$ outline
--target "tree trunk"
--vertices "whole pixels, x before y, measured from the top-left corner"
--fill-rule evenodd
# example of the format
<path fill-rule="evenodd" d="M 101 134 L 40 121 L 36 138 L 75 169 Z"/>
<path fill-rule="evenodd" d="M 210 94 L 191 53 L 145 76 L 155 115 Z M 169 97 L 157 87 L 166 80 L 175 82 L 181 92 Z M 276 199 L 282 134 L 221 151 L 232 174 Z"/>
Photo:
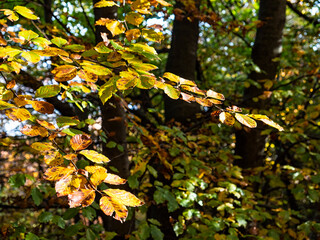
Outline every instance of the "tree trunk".
<path fill-rule="evenodd" d="M 286 14 L 286 0 L 280 0 L 276 1 L 272 0 L 260 0 L 259 16 L 259 20 L 262 21 L 262 26 L 258 27 L 256 36 L 251 56 L 253 61 L 261 70 L 261 72 L 254 71 L 249 74 L 249 78 L 255 81 L 270 79 L 270 80 L 274 80 L 278 69 L 279 62 L 272 60 L 280 56 L 282 49 L 282 38 Z M 262 166 L 265 158 L 264 149 L 266 136 L 262 136 L 259 126 L 255 129 L 251 129 L 247 132 L 243 130 L 236 132 L 236 154 L 243 158 L 235 162 L 236 164 L 243 168 L 248 168 Z M 264 109 L 268 108 L 268 100 L 253 101 L 253 99 L 263 94 L 264 88 L 259 89 L 252 85 L 244 91 L 244 106 L 257 109 Z"/>
<path fill-rule="evenodd" d="M 129 169 L 129 163 L 127 150 L 126 137 L 127 137 L 126 120 L 125 112 L 121 104 L 121 99 L 117 97 L 113 97 L 104 104 L 100 106 L 102 117 L 102 128 L 106 135 L 108 142 L 112 141 L 122 147 L 108 148 L 104 143 L 103 148 L 103 154 L 107 156 L 111 160 L 109 166 L 113 166 L 119 171 L 117 174 L 126 179 L 130 174 Z M 115 239 L 124 239 L 124 236 L 132 231 L 134 220 L 128 220 L 124 223 L 121 223 L 108 216 L 102 215 L 105 229 L 109 231 L 114 231 L 118 233 L 118 235 Z M 102 18 L 116 19 L 117 15 L 117 8 L 115 5 L 114 7 L 94 8 L 95 20 L 96 21 Z M 102 42 L 101 33 L 108 33 L 108 38 L 112 38 L 110 33 L 104 26 L 96 26 L 96 42 Z M 94 4 L 100 0 L 93 0 Z M 126 188 L 127 184 L 123 187 Z"/>
<path fill-rule="evenodd" d="M 198 45 L 199 27 L 199 21 L 196 19 L 191 20 L 186 16 L 176 16 L 173 25 L 171 47 L 168 56 L 166 67 L 166 71 L 173 73 L 181 77 L 191 80 L 195 80 L 196 76 L 197 49 Z M 180 100 L 174 100 L 166 96 L 165 97 L 165 118 L 167 122 L 173 119 L 180 122 L 185 123 L 187 119 L 194 120 L 196 113 L 200 112 L 200 108 L 199 104 L 193 103 L 188 103 L 184 101 Z M 184 9 L 182 2 L 177 2 L 176 8 Z"/>

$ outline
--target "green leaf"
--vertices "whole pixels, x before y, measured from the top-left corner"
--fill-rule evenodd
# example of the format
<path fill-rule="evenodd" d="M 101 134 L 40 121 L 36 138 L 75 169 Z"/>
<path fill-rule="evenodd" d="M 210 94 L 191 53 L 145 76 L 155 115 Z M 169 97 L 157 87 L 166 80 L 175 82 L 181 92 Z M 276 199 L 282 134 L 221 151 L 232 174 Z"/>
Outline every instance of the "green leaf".
<path fill-rule="evenodd" d="M 10 177 L 8 181 L 12 187 L 18 188 L 19 187 L 24 185 L 26 181 L 26 179 L 25 174 L 19 173 L 17 174 L 16 174 Z"/>
<path fill-rule="evenodd" d="M 116 87 L 113 85 L 109 85 L 111 84 L 107 83 L 102 86 L 101 87 L 98 94 L 99 94 L 100 99 L 103 104 L 109 100 L 113 95 L 113 93 L 117 92 L 116 91 Z"/>
<path fill-rule="evenodd" d="M 33 187 L 35 188 L 32 188 L 31 193 L 32 198 L 36 206 L 38 206 L 42 203 L 43 199 L 43 196 L 39 189 L 37 187 Z"/>
<path fill-rule="evenodd" d="M 151 29 L 142 29 L 142 36 L 146 39 L 150 41 L 159 42 L 161 42 L 164 38 L 163 34 L 161 33 L 163 32 L 156 32 L 155 30 Z"/>
<path fill-rule="evenodd" d="M 77 222 L 79 223 L 70 226 L 66 228 L 65 232 L 63 233 L 67 236 L 73 236 L 79 233 L 80 230 L 84 227 L 81 222 Z"/>
<path fill-rule="evenodd" d="M 51 39 L 51 42 L 59 47 L 61 47 L 66 44 L 68 43 L 68 41 L 60 37 L 53 37 L 55 38 Z"/>
<path fill-rule="evenodd" d="M 40 214 L 38 218 L 38 221 L 41 223 L 46 223 L 48 222 L 53 218 L 53 214 L 50 212 L 44 212 Z"/>
<path fill-rule="evenodd" d="M 39 237 L 36 235 L 30 232 L 26 235 L 26 236 L 25 240 L 39 240 Z"/>
<path fill-rule="evenodd" d="M 163 240 L 164 236 L 164 235 L 158 227 L 154 225 L 150 225 L 150 231 L 151 235 L 154 240 Z"/>
<path fill-rule="evenodd" d="M 93 208 L 89 206 L 89 207 L 84 208 L 82 209 L 82 213 L 84 217 L 88 218 L 88 220 L 92 221 L 96 216 L 96 210 Z"/>
<path fill-rule="evenodd" d="M 16 107 L 15 105 L 8 103 L 4 101 L 0 100 L 0 110 L 8 109 Z"/>
<path fill-rule="evenodd" d="M 180 91 L 172 86 L 167 84 L 166 85 L 164 89 L 164 91 L 170 98 L 174 99 L 178 99 L 180 95 Z"/>
<path fill-rule="evenodd" d="M 58 117 L 56 121 L 59 128 L 66 126 L 72 126 L 77 125 L 81 122 L 79 120 L 73 117 Z"/>
<path fill-rule="evenodd" d="M 15 6 L 13 10 L 17 12 L 24 17 L 32 20 L 37 20 L 38 18 L 37 16 L 33 14 L 33 10 L 32 12 L 29 8 L 22 6 Z"/>
<path fill-rule="evenodd" d="M 54 217 L 53 215 L 52 222 L 58 226 L 62 229 L 64 229 L 66 224 L 64 219 L 60 216 L 55 215 Z"/>
<path fill-rule="evenodd" d="M 60 92 L 61 88 L 59 85 L 45 85 L 47 86 L 42 86 L 36 90 L 35 97 L 38 98 L 48 98 L 56 96 L 56 95 Z"/>
<path fill-rule="evenodd" d="M 92 230 L 88 228 L 87 230 L 86 228 L 86 240 L 96 240 L 98 237 Z"/>
<path fill-rule="evenodd" d="M 68 208 L 63 215 L 63 219 L 65 220 L 69 220 L 76 216 L 79 212 L 79 209 L 77 208 Z"/>
<path fill-rule="evenodd" d="M 73 137 L 74 136 L 80 134 L 85 134 L 84 132 L 76 129 L 71 128 L 67 128 L 63 130 L 62 131 L 62 132 L 68 135 Z"/>
<path fill-rule="evenodd" d="M 115 148 L 117 145 L 117 143 L 113 141 L 109 141 L 106 145 L 107 148 Z"/>
<path fill-rule="evenodd" d="M 70 50 L 76 52 L 81 52 L 85 51 L 85 47 L 84 45 L 76 44 L 71 44 L 63 47 L 68 50 Z"/>

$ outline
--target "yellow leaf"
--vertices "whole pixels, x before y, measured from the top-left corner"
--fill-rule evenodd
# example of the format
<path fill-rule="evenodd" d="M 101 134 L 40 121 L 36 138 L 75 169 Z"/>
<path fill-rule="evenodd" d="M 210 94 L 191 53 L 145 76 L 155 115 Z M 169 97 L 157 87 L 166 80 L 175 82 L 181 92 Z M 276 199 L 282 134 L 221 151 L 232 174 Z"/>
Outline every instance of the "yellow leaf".
<path fill-rule="evenodd" d="M 180 91 L 172 86 L 173 85 L 166 84 L 164 88 L 164 92 L 171 98 L 174 99 L 178 99 L 180 95 Z"/>
<path fill-rule="evenodd" d="M 80 78 L 88 82 L 93 82 L 93 83 L 97 81 L 98 80 L 98 76 L 95 74 L 86 70 L 79 70 L 81 71 L 77 71 L 79 72 L 77 73 Z"/>
<path fill-rule="evenodd" d="M 119 202 L 124 205 L 134 207 L 140 206 L 144 204 L 143 202 L 134 195 L 131 193 L 124 190 L 116 189 L 112 189 L 110 188 L 103 191 L 105 193 L 113 199 L 117 200 Z"/>
<path fill-rule="evenodd" d="M 172 5 L 167 2 L 163 0 L 157 0 L 155 1 L 164 6 L 170 6 Z"/>
<path fill-rule="evenodd" d="M 107 175 L 105 179 L 102 181 L 109 184 L 116 185 L 125 184 L 126 182 L 126 180 L 122 178 L 117 175 L 109 173 L 107 173 Z"/>
<path fill-rule="evenodd" d="M 49 143 L 45 142 L 35 142 L 31 144 L 31 148 L 32 148 L 40 152 L 43 152 L 48 151 L 56 148 L 54 147 Z"/>
<path fill-rule="evenodd" d="M 139 80 L 139 76 L 135 73 L 126 71 L 122 71 L 120 74 L 121 78 L 117 80 L 116 84 L 118 89 L 121 90 L 126 90 L 128 89 L 136 86 Z"/>
<path fill-rule="evenodd" d="M 20 14 L 24 17 L 32 20 L 37 20 L 38 18 L 37 16 L 33 14 L 33 10 L 32 12 L 29 8 L 22 6 L 16 6 L 15 5 L 14 10 Z"/>
<path fill-rule="evenodd" d="M 257 120 L 259 120 L 270 126 L 275 128 L 279 130 L 280 131 L 284 131 L 284 128 L 282 127 L 278 124 L 273 121 L 268 117 L 264 115 L 258 114 L 249 114 L 248 116 Z"/>
<path fill-rule="evenodd" d="M 82 150 L 88 147 L 92 142 L 89 135 L 83 134 L 77 134 L 71 138 L 70 143 L 71 146 L 75 151 Z"/>
<path fill-rule="evenodd" d="M 37 123 L 39 123 L 39 124 L 47 129 L 51 130 L 55 130 L 56 129 L 54 125 L 44 120 L 41 120 L 37 119 Z"/>
<path fill-rule="evenodd" d="M 100 1 L 94 4 L 95 9 L 96 8 L 107 7 L 111 7 L 115 5 L 118 6 L 114 1 L 111 1 L 103 0 L 101 1 Z"/>
<path fill-rule="evenodd" d="M 163 76 L 165 78 L 169 79 L 169 80 L 178 84 L 180 83 L 180 77 L 174 74 L 169 72 L 165 72 Z"/>
<path fill-rule="evenodd" d="M 44 179 L 48 180 L 49 181 L 55 181 L 60 180 L 60 179 L 68 176 L 74 172 L 75 172 L 75 168 L 57 167 L 53 167 L 48 169 L 47 169 L 45 173 L 44 174 Z"/>
<path fill-rule="evenodd" d="M 229 126 L 231 126 L 235 123 L 235 119 L 234 118 L 230 113 L 226 112 L 221 112 L 219 116 L 219 120 L 223 123 Z"/>
<path fill-rule="evenodd" d="M 224 95 L 220 93 L 218 93 L 212 90 L 208 90 L 206 94 L 208 96 L 206 97 L 213 98 L 224 101 L 225 99 Z"/>
<path fill-rule="evenodd" d="M 17 108 L 13 109 L 7 110 L 5 114 L 11 119 L 15 121 L 24 121 L 30 119 L 31 115 L 29 111 L 27 109 L 21 108 Z"/>
<path fill-rule="evenodd" d="M 58 181 L 56 182 L 55 186 L 55 190 L 57 194 L 58 197 L 65 196 L 72 193 L 73 191 L 78 190 L 70 184 L 73 178 L 73 175 L 66 175 Z"/>
<path fill-rule="evenodd" d="M 105 163 L 111 161 L 107 157 L 93 150 L 83 150 L 79 152 L 79 153 L 83 155 L 91 161 L 97 163 Z"/>
<path fill-rule="evenodd" d="M 59 81 L 59 82 L 71 80 L 75 77 L 76 77 L 77 73 L 77 68 L 75 66 L 71 65 L 63 65 L 55 68 L 52 72 L 55 76 L 55 80 Z"/>
<path fill-rule="evenodd" d="M 63 164 L 64 162 L 64 160 L 62 156 L 59 152 L 60 151 L 54 151 L 56 152 L 52 152 L 44 156 L 44 161 L 47 165 L 52 166 L 58 166 Z"/>
<path fill-rule="evenodd" d="M 30 137 L 41 135 L 39 136 L 45 137 L 49 134 L 48 133 L 47 129 L 41 126 L 29 126 L 27 125 L 23 127 L 23 128 L 19 131 L 25 135 L 30 136 L 32 136 Z"/>
<path fill-rule="evenodd" d="M 125 19 L 128 23 L 136 26 L 140 25 L 143 21 L 144 20 L 143 15 L 142 17 L 139 13 L 131 12 L 127 14 L 125 18 Z"/>
<path fill-rule="evenodd" d="M 107 18 L 102 18 L 95 22 L 96 25 L 104 25 L 111 33 L 114 36 L 118 35 L 125 32 L 126 28 L 124 26 L 120 21 Z"/>
<path fill-rule="evenodd" d="M 197 103 L 205 107 L 210 107 L 214 104 L 208 99 L 200 98 L 196 97 L 195 100 Z"/>
<path fill-rule="evenodd" d="M 38 54 L 32 51 L 28 51 L 30 52 L 24 52 L 20 55 L 23 57 L 28 61 L 32 63 L 36 63 L 40 61 L 41 58 L 40 57 Z"/>
<path fill-rule="evenodd" d="M 140 37 L 141 33 L 139 29 L 132 29 L 130 30 L 129 30 L 125 32 L 127 40 L 130 41 L 137 39 Z"/>
<path fill-rule="evenodd" d="M 237 113 L 235 113 L 235 118 L 242 124 L 250 128 L 255 128 L 257 125 L 257 123 L 251 118 L 245 115 Z"/>
<path fill-rule="evenodd" d="M 152 29 L 142 29 L 142 36 L 146 39 L 150 41 L 159 42 L 161 42 L 164 38 L 163 34 L 161 33 L 163 32 L 158 32 Z"/>
<path fill-rule="evenodd" d="M 102 168 L 97 169 L 92 175 L 91 174 L 90 180 L 93 185 L 96 186 L 100 185 L 105 179 L 107 176 L 108 175 L 106 169 Z"/>
<path fill-rule="evenodd" d="M 68 195 L 69 205 L 71 208 L 80 207 L 78 206 L 85 207 L 90 206 L 93 202 L 95 198 L 95 191 L 91 189 L 81 189 L 78 191 L 76 191 Z"/>

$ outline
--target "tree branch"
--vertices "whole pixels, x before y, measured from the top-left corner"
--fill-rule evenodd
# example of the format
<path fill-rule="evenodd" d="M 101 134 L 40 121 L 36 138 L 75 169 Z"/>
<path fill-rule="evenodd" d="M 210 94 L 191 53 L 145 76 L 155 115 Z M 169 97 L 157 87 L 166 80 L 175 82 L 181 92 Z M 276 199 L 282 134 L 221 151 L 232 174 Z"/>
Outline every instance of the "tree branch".
<path fill-rule="evenodd" d="M 315 25 L 313 26 L 318 26 L 316 25 L 320 24 L 320 19 L 315 19 L 306 15 L 307 14 L 304 14 L 300 11 L 289 1 L 286 2 L 288 7 L 300 17 L 309 22 L 309 23 Z"/>

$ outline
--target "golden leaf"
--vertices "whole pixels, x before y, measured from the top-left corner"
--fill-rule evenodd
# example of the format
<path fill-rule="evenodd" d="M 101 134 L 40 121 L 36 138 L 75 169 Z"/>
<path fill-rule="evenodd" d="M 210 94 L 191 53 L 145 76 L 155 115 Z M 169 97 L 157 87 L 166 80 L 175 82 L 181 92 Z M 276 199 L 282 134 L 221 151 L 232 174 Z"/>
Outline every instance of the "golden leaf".
<path fill-rule="evenodd" d="M 235 119 L 234 118 L 230 113 L 226 112 L 221 112 L 219 115 L 219 120 L 223 123 L 229 126 L 231 126 L 235 123 Z"/>
<path fill-rule="evenodd" d="M 47 129 L 41 126 L 34 126 L 26 125 L 19 131 L 25 135 L 33 137 L 36 136 L 41 135 L 39 136 L 45 137 L 49 134 L 48 133 Z"/>
<path fill-rule="evenodd" d="M 279 130 L 280 131 L 284 131 L 284 128 L 282 127 L 278 124 L 273 121 L 268 117 L 264 115 L 258 114 L 249 114 L 248 116 L 257 120 L 259 120 L 270 126 L 275 128 Z"/>
<path fill-rule="evenodd" d="M 114 174 L 108 173 L 106 177 L 103 181 L 104 182 L 109 184 L 116 185 L 124 184 L 126 183 L 126 179 L 124 179 L 119 176 Z"/>
<path fill-rule="evenodd" d="M 44 174 L 44 179 L 48 180 L 49 181 L 53 181 L 60 180 L 60 179 L 68 176 L 74 172 L 75 172 L 75 168 L 57 167 L 53 167 L 48 169 L 47 169 L 45 173 Z"/>
<path fill-rule="evenodd" d="M 214 104 L 208 99 L 205 99 L 196 97 L 195 99 L 197 103 L 205 107 L 210 107 Z"/>
<path fill-rule="evenodd" d="M 144 203 L 134 195 L 131 193 L 124 190 L 116 189 L 110 189 L 112 188 L 102 191 L 105 193 L 113 199 L 118 201 L 120 203 L 127 206 L 135 207 L 143 205 Z"/>
<path fill-rule="evenodd" d="M 31 144 L 31 148 L 35 149 L 36 151 L 43 152 L 48 151 L 56 148 L 49 143 L 47 142 L 35 142 Z"/>
<path fill-rule="evenodd" d="M 36 120 L 38 124 L 39 124 L 47 129 L 51 130 L 55 130 L 56 129 L 54 125 L 44 120 L 40 120 L 38 119 Z"/>
<path fill-rule="evenodd" d="M 251 118 L 247 116 L 242 114 L 236 113 L 235 116 L 236 119 L 242 124 L 250 128 L 255 128 L 257 125 L 257 123 Z"/>
<path fill-rule="evenodd" d="M 52 114 L 54 111 L 54 106 L 50 103 L 43 101 L 30 101 L 31 104 L 34 109 L 38 112 L 45 114 Z"/>
<path fill-rule="evenodd" d="M 88 147 L 92 142 L 89 135 L 83 134 L 77 134 L 71 138 L 70 143 L 71 147 L 76 151 L 82 150 Z"/>
<path fill-rule="evenodd" d="M 111 161 L 107 157 L 93 150 L 83 150 L 79 152 L 79 153 L 83 155 L 91 161 L 97 163 L 105 163 Z"/>
<path fill-rule="evenodd" d="M 75 77 L 76 77 L 77 73 L 77 68 L 75 66 L 71 65 L 63 65 L 55 68 L 52 72 L 55 76 L 55 80 L 59 82 L 71 80 Z"/>
<path fill-rule="evenodd" d="M 23 121 L 28 120 L 31 116 L 30 112 L 26 109 L 22 108 L 16 108 L 12 109 L 6 110 L 5 114 L 11 119 L 15 121 Z"/>
<path fill-rule="evenodd" d="M 208 96 L 206 97 L 218 99 L 219 100 L 224 101 L 225 99 L 224 95 L 216 92 L 212 90 L 208 90 L 206 94 Z"/>
<path fill-rule="evenodd" d="M 143 22 L 144 18 L 144 17 L 139 14 L 140 13 L 131 12 L 126 15 L 125 19 L 128 23 L 133 25 L 138 26 Z"/>
<path fill-rule="evenodd" d="M 63 164 L 64 162 L 64 160 L 62 156 L 59 152 L 60 151 L 54 151 L 56 152 L 52 152 L 44 156 L 44 160 L 47 165 L 52 166 L 58 166 Z"/>
<path fill-rule="evenodd" d="M 95 74 L 86 70 L 81 70 L 77 72 L 78 76 L 82 79 L 88 82 L 93 82 L 93 83 L 97 81 L 98 80 L 98 76 Z"/>

